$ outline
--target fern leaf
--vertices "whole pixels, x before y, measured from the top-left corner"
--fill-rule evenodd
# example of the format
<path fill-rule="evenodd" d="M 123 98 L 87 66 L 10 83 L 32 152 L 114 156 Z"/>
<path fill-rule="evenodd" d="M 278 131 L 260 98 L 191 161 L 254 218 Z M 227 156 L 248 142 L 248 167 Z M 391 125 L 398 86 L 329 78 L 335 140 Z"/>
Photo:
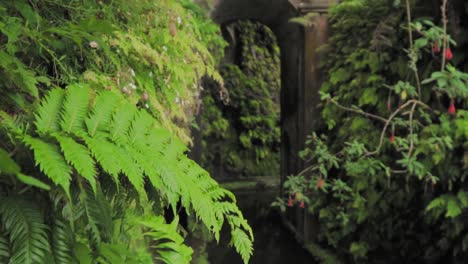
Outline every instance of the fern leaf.
<path fill-rule="evenodd" d="M 39 135 L 42 135 L 53 132 L 56 132 L 60 130 L 60 126 L 58 120 L 60 120 L 60 116 L 62 105 L 65 95 L 65 91 L 61 89 L 52 89 L 46 96 L 43 100 L 35 115 L 35 124 Z"/>
<path fill-rule="evenodd" d="M 52 249 L 54 258 L 56 263 L 64 263 L 62 264 L 72 263 L 72 245 L 73 239 L 71 236 L 72 232 L 69 226 L 67 226 L 64 222 L 60 220 L 56 220 L 52 230 Z"/>
<path fill-rule="evenodd" d="M 50 190 L 50 186 L 47 184 L 35 178 L 21 173 L 17 173 L 16 175 L 18 180 L 28 185 L 29 185 L 46 190 Z"/>
<path fill-rule="evenodd" d="M 128 179 L 140 195 L 145 195 L 146 193 L 144 189 L 144 177 L 143 172 L 139 165 L 137 161 L 133 156 L 129 155 L 132 151 L 127 149 L 125 149 L 115 145 L 113 145 L 115 152 L 120 160 L 120 164 L 122 172 L 126 175 Z"/>
<path fill-rule="evenodd" d="M 63 130 L 68 133 L 76 133 L 84 130 L 84 120 L 88 114 L 89 98 L 90 89 L 83 85 L 78 84 L 74 84 L 67 87 L 63 104 L 63 108 L 61 114 L 61 122 L 60 124 Z"/>
<path fill-rule="evenodd" d="M 130 127 L 132 121 L 136 113 L 137 109 L 132 104 L 126 103 L 119 108 L 113 115 L 111 124 L 110 125 L 110 131 L 111 139 L 118 144 L 123 145 L 128 139 L 128 135 L 127 133 Z"/>
<path fill-rule="evenodd" d="M 9 243 L 7 234 L 1 229 L 0 230 L 0 263 L 7 263 L 10 256 L 10 243 Z"/>
<path fill-rule="evenodd" d="M 133 145 L 138 144 L 142 144 L 146 145 L 146 136 L 149 130 L 152 126 L 154 122 L 154 119 L 148 113 L 143 111 L 139 111 L 132 122 L 129 132 L 130 145 L 131 144 Z"/>
<path fill-rule="evenodd" d="M 119 99 L 115 94 L 111 92 L 105 91 L 98 95 L 94 107 L 92 114 L 85 120 L 86 125 L 90 136 L 94 136 L 97 131 L 106 131 L 110 124 L 112 115 Z"/>
<path fill-rule="evenodd" d="M 55 184 L 60 186 L 64 189 L 67 194 L 69 194 L 69 189 L 71 178 L 71 168 L 66 162 L 60 151 L 59 147 L 57 146 L 29 136 L 24 136 L 23 141 L 30 149 L 34 151 L 34 155 L 36 163 L 40 168 L 42 172 L 52 180 Z"/>
<path fill-rule="evenodd" d="M 115 153 L 114 149 L 114 145 L 108 140 L 104 136 L 96 138 L 86 137 L 85 140 L 87 146 L 96 160 L 101 166 L 104 170 L 107 173 L 112 177 L 117 185 L 118 187 L 119 181 L 119 174 L 121 170 L 120 163 L 119 159 L 117 157 L 118 153 Z"/>
<path fill-rule="evenodd" d="M 20 168 L 12 158 L 10 157 L 8 152 L 1 148 L 0 149 L 0 173 L 15 174 L 20 172 Z"/>
<path fill-rule="evenodd" d="M 50 247 L 48 242 L 47 227 L 43 222 L 43 217 L 41 214 L 39 209 L 30 201 L 25 200 L 20 197 L 10 196 L 0 200 L 0 216 L 5 229 L 9 234 L 11 246 L 11 252 L 10 263 L 26 264 L 39 263 L 43 263 L 46 252 L 50 252 Z"/>
<path fill-rule="evenodd" d="M 91 156 L 87 148 L 80 144 L 71 139 L 73 138 L 56 135 L 55 137 L 59 143 L 64 155 L 67 162 L 72 165 L 81 176 L 88 180 L 94 192 L 96 192 L 96 180 L 95 178 L 97 173 L 94 160 Z"/>
<path fill-rule="evenodd" d="M 230 244 L 233 245 L 236 250 L 241 256 L 245 264 L 247 264 L 249 260 L 253 253 L 253 244 L 249 237 L 245 232 L 238 228 L 236 228 L 231 231 L 231 236 L 232 236 Z"/>

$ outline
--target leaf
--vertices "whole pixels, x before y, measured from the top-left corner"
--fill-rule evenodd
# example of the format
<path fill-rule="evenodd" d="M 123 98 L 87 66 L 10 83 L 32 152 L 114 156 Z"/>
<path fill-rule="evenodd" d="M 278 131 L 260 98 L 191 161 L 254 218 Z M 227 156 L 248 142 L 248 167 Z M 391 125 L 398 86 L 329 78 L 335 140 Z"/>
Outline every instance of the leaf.
<path fill-rule="evenodd" d="M 98 130 L 101 131 L 106 131 L 110 124 L 112 115 L 120 99 L 112 92 L 105 91 L 105 92 L 100 93 L 96 99 L 96 102 L 93 108 L 93 112 L 85 121 L 90 136 L 94 136 Z"/>
<path fill-rule="evenodd" d="M 50 190 L 50 186 L 47 184 L 33 177 L 27 175 L 21 174 L 23 173 L 19 173 L 17 174 L 16 175 L 18 180 L 28 185 L 34 186 L 45 190 Z"/>
<path fill-rule="evenodd" d="M 96 192 L 96 178 L 97 173 L 94 160 L 86 147 L 74 141 L 73 138 L 56 135 L 55 137 L 58 141 L 65 157 L 66 161 L 74 167 L 79 174 L 83 177 L 88 180 L 94 192 Z"/>
<path fill-rule="evenodd" d="M 63 108 L 61 114 L 61 120 L 60 124 L 63 130 L 68 133 L 77 133 L 84 130 L 84 120 L 88 113 L 89 100 L 89 96 L 90 90 L 87 86 L 80 84 L 74 84 L 68 86 L 66 90 L 65 97 L 63 104 Z"/>
<path fill-rule="evenodd" d="M 48 93 L 44 99 L 42 99 L 40 107 L 37 110 L 35 116 L 35 124 L 39 135 L 42 135 L 53 132 L 59 132 L 60 128 L 59 122 L 62 105 L 65 95 L 65 91 L 61 89 L 53 89 Z"/>
<path fill-rule="evenodd" d="M 111 139 L 115 142 L 123 146 L 127 140 L 128 135 L 127 133 L 130 127 L 132 121 L 136 113 L 136 107 L 130 105 L 127 103 L 118 108 L 112 118 L 112 122 L 110 125 L 110 131 Z"/>
<path fill-rule="evenodd" d="M 8 174 L 15 174 L 20 172 L 20 168 L 18 164 L 12 159 L 10 157 L 8 153 L 4 149 L 0 148 L 0 173 L 2 172 Z"/>
<path fill-rule="evenodd" d="M 460 207 L 456 199 L 452 198 L 451 200 L 450 198 L 447 204 L 447 211 L 445 216 L 448 218 L 453 218 L 459 216 L 462 212 Z"/>
<path fill-rule="evenodd" d="M 18 196 L 10 196 L 5 198 L 0 199 L 0 216 L 5 229 L 9 233 L 11 248 L 11 252 L 10 263 L 32 264 L 35 263 L 44 263 L 44 259 L 46 252 L 50 251 L 50 247 L 48 242 L 47 227 L 44 223 L 44 220 L 38 207 L 33 202 L 26 200 Z"/>
<path fill-rule="evenodd" d="M 71 178 L 71 173 L 72 169 L 66 162 L 60 151 L 59 147 L 57 146 L 29 136 L 24 136 L 23 141 L 30 149 L 34 151 L 34 154 L 36 165 L 40 167 L 40 170 L 48 177 L 57 185 L 62 186 L 66 193 L 69 194 L 69 189 Z"/>

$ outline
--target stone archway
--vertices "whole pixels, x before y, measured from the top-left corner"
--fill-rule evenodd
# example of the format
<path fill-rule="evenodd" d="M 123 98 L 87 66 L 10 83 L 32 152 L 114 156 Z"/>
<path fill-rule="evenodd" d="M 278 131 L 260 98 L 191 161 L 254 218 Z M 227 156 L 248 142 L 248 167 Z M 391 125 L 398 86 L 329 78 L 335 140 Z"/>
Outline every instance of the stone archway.
<path fill-rule="evenodd" d="M 305 146 L 306 137 L 314 130 L 314 120 L 318 119 L 319 112 L 315 108 L 319 101 L 318 91 L 321 83 L 321 75 L 318 69 L 320 54 L 315 50 L 326 42 L 328 34 L 328 26 L 326 13 L 329 5 L 336 1 L 330 0 L 219 0 L 211 14 L 214 21 L 222 26 L 238 20 L 255 20 L 267 26 L 275 33 L 281 53 L 281 122 L 281 176 L 282 180 L 289 175 L 298 173 L 304 165 L 298 154 Z M 290 22 L 291 18 L 297 17 L 308 12 L 315 12 L 319 13 L 313 26 L 304 28 L 303 26 Z"/>

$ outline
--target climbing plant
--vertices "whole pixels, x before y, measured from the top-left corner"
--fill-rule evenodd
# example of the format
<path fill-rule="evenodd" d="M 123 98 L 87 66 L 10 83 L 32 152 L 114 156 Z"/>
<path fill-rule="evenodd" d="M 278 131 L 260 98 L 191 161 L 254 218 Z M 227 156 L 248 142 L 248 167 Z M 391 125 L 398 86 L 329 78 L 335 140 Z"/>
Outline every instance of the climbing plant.
<path fill-rule="evenodd" d="M 231 230 L 231 242 L 246 263 L 252 253 L 252 231 L 237 207 L 234 195 L 218 186 L 208 173 L 186 155 L 192 114 L 197 108 L 200 78 L 206 74 L 222 84 L 222 78 L 215 69 L 224 42 L 218 35 L 217 27 L 207 20 L 201 11 L 189 1 L 80 1 L 5 1 L 0 4 L 0 77 L 0 243 L 0 263 L 190 263 L 193 251 L 184 242 L 184 235 L 192 230 L 181 224 L 179 214 L 183 211 L 197 220 L 218 240 L 221 228 L 226 224 Z"/>
<path fill-rule="evenodd" d="M 272 31 L 260 23 L 248 21 L 238 21 L 228 26 L 227 31 L 231 32 L 235 39 L 231 48 L 235 54 L 234 64 L 225 64 L 220 71 L 225 81 L 225 88 L 229 94 L 229 101 L 224 103 L 221 99 L 216 85 L 208 85 L 208 90 L 203 96 L 204 112 L 201 126 L 204 137 L 204 151 L 203 164 L 215 172 L 220 167 L 229 175 L 261 176 L 278 174 L 279 168 L 279 149 L 280 131 L 279 124 L 280 108 L 279 103 L 280 81 L 279 46 L 277 46 L 276 39 Z"/>
<path fill-rule="evenodd" d="M 468 74 L 462 71 L 464 56 L 456 48 L 456 40 L 449 35 L 449 1 L 440 1 L 440 9 L 433 10 L 424 2 L 396 1 L 369 0 L 363 1 L 348 0 L 334 6 L 330 11 L 332 34 L 328 45 L 321 49 L 327 53 L 323 68 L 328 75 L 321 89 L 323 126 L 317 133 L 312 134 L 307 142 L 308 147 L 299 154 L 310 164 L 299 175 L 290 177 L 285 183 L 287 197 L 279 203 L 284 207 L 298 205 L 319 218 L 320 228 L 317 238 L 348 262 L 361 263 L 417 262 L 436 263 L 444 261 L 461 264 L 468 254 L 467 224 L 463 221 L 467 213 L 466 181 L 468 162 L 466 149 L 468 136 L 467 95 Z M 428 14 L 437 19 L 427 19 Z"/>

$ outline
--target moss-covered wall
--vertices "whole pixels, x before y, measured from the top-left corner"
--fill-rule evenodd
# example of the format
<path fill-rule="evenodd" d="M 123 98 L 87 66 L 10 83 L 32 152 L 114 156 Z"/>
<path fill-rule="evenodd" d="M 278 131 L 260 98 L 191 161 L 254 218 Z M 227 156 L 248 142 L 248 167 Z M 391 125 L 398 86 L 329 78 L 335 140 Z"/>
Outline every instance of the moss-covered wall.
<path fill-rule="evenodd" d="M 225 32 L 230 32 L 231 44 L 228 54 L 233 54 L 232 64 L 227 63 L 222 66 L 221 73 L 225 81 L 225 87 L 229 94 L 229 99 L 227 103 L 221 100 L 215 85 L 209 86 L 204 96 L 204 113 L 202 118 L 203 144 L 203 164 L 217 176 L 248 176 L 279 175 L 279 157 L 280 129 L 279 125 L 280 107 L 279 101 L 280 89 L 280 72 L 279 49 L 277 45 L 275 36 L 269 28 L 257 22 L 245 21 L 238 21 L 227 26 Z"/>

